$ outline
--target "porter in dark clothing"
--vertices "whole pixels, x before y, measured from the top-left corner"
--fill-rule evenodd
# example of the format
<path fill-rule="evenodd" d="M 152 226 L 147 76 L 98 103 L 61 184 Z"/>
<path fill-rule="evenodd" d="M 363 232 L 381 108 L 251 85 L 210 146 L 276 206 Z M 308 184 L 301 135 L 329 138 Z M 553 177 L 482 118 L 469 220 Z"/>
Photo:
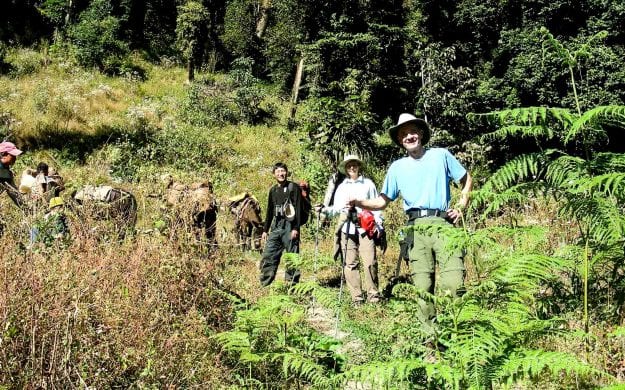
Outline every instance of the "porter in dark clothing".
<path fill-rule="evenodd" d="M 277 183 L 269 190 L 267 212 L 262 237 L 266 242 L 260 265 L 260 279 L 261 285 L 266 286 L 272 283 L 275 278 L 282 254 L 285 249 L 287 253 L 299 253 L 299 236 L 302 198 L 301 200 L 301 192 L 298 185 L 287 180 L 288 172 L 287 165 L 278 162 L 274 167 L 273 173 Z M 292 268 L 287 268 L 285 275 L 285 281 L 293 283 L 298 283 L 300 276 L 300 271 Z"/>

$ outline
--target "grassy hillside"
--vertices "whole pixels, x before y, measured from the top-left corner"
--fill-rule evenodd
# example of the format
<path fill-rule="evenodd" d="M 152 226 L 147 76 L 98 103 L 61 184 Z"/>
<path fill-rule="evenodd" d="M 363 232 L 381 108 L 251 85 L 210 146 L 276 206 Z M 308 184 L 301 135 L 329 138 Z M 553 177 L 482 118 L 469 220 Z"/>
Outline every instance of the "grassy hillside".
<path fill-rule="evenodd" d="M 0 77 L 0 104 L 6 133 L 27 152 L 18 158 L 15 173 L 44 160 L 66 177 L 68 192 L 84 184 L 113 184 L 135 193 L 139 204 L 138 233 L 121 241 L 101 222 L 68 214 L 72 239 L 68 244 L 28 247 L 28 233 L 38 214 L 20 212 L 4 194 L 0 200 L 6 230 L 0 241 L 0 388 L 69 387 L 112 388 L 332 388 L 504 388 L 508 382 L 519 388 L 587 388 L 619 382 L 623 374 L 623 329 L 613 317 L 602 321 L 603 305 L 595 312 L 589 333 L 581 333 L 580 292 L 573 276 L 580 267 L 578 250 L 569 244 L 577 239 L 576 226 L 556 218 L 558 203 L 531 200 L 520 209 L 507 209 L 486 221 L 470 216 L 464 229 L 453 229 L 454 240 L 467 248 L 467 292 L 460 301 L 431 297 L 439 313 L 435 334 L 426 332 L 415 319 L 415 300 L 424 295 L 402 283 L 387 303 L 355 309 L 348 304 L 346 291 L 338 302 L 340 270 L 331 258 L 332 236 L 330 229 L 316 231 L 314 222 L 304 227 L 302 256 L 291 260 L 303 268 L 304 282 L 292 290 L 279 282 L 263 290 L 257 280 L 259 253 L 240 251 L 231 233 L 233 220 L 224 206 L 229 196 L 249 190 L 265 205 L 267 189 L 274 183 L 270 169 L 275 161 L 286 161 L 295 177 L 311 180 L 318 200 L 329 170 L 320 158 L 305 148 L 304 135 L 286 127 L 289 105 L 273 93 L 271 86 L 257 85 L 265 94 L 260 105 L 274 114 L 256 124 L 230 124 L 210 119 L 241 114 L 231 99 L 228 75 L 200 75 L 195 86 L 186 85 L 184 69 L 142 63 L 146 77 L 109 78 L 30 51 L 15 51 L 11 61 L 25 64 L 17 75 Z M 167 226 L 168 217 L 163 209 L 163 176 L 167 174 L 185 183 L 210 179 L 222 209 L 218 215 L 219 249 L 213 253 L 196 241 L 186 226 Z M 394 270 L 398 247 L 394 239 L 404 219 L 397 201 L 386 212 L 390 249 L 381 259 L 381 287 L 386 286 Z M 597 289 L 594 303 L 614 297 Z M 373 177 L 383 177 L 383 170 L 374 170 Z"/>

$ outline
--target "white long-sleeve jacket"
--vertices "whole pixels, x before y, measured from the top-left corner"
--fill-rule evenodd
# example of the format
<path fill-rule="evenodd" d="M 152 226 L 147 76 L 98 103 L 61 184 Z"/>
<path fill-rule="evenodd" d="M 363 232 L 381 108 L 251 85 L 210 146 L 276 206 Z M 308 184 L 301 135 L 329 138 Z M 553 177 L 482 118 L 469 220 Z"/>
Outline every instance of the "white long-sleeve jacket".
<path fill-rule="evenodd" d="M 341 214 L 347 215 L 348 210 L 346 205 L 349 200 L 358 199 L 370 199 L 378 197 L 378 193 L 374 183 L 370 179 L 359 176 L 357 179 L 353 180 L 348 177 L 338 186 L 334 198 L 333 206 L 324 208 L 323 211 L 329 218 Z M 383 225 L 383 220 L 381 211 L 373 211 L 374 218 L 378 229 L 382 231 Z M 344 223 L 342 229 L 343 233 L 354 234 L 356 232 L 354 224 L 349 223 L 349 232 L 347 232 L 348 224 Z M 358 234 L 364 233 L 364 229 L 358 228 Z M 363 210 L 357 206 L 356 211 L 359 213 Z"/>

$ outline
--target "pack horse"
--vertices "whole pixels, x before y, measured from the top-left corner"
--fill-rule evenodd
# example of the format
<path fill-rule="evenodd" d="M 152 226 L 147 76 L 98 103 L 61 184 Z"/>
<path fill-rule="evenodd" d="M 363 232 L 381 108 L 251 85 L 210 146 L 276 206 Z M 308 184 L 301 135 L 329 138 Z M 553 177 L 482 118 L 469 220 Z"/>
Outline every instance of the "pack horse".
<path fill-rule="evenodd" d="M 72 193 L 72 198 L 77 207 L 78 214 L 88 213 L 91 217 L 97 220 L 109 220 L 113 222 L 116 230 L 122 239 L 128 231 L 133 231 L 137 220 L 137 202 L 135 196 L 131 193 L 123 189 L 104 185 L 97 186 L 87 185 Z"/>
<path fill-rule="evenodd" d="M 231 213 L 235 219 L 235 226 L 234 228 L 238 243 L 243 250 L 261 250 L 260 236 L 263 224 L 260 204 L 256 198 L 249 193 L 245 192 L 229 199 L 229 206 Z"/>

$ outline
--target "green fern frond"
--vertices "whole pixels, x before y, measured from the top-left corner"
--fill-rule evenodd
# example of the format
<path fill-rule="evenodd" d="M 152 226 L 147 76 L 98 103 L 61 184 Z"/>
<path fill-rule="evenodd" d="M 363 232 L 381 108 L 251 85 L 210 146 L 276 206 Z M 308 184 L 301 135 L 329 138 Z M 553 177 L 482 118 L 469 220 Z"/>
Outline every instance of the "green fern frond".
<path fill-rule="evenodd" d="M 319 286 L 318 282 L 312 281 L 301 282 L 296 284 L 291 287 L 291 292 L 300 297 L 306 297 L 314 293 L 314 292 Z"/>
<path fill-rule="evenodd" d="M 545 182 L 540 181 L 538 182 L 530 182 L 515 184 L 500 192 L 494 191 L 488 188 L 482 188 L 472 192 L 472 201 L 471 205 L 472 209 L 483 208 L 481 218 L 483 220 L 497 213 L 507 206 L 523 205 L 530 201 L 530 196 L 537 194 L 543 194 L 547 192 L 548 187 Z"/>
<path fill-rule="evenodd" d="M 215 339 L 222 347 L 225 351 L 230 352 L 241 352 L 250 350 L 251 346 L 248 333 L 244 332 L 236 331 L 225 331 L 211 336 L 211 338 Z"/>
<path fill-rule="evenodd" d="M 612 105 L 608 106 L 599 106 L 587 111 L 583 113 L 581 117 L 573 122 L 565 136 L 564 141 L 566 143 L 579 138 L 590 133 L 596 133 L 605 134 L 601 126 L 608 125 L 616 125 L 622 127 L 625 125 L 625 106 L 617 105 Z"/>
<path fill-rule="evenodd" d="M 581 196 L 577 194 L 567 198 L 567 200 L 560 211 L 564 215 L 571 215 L 577 220 L 581 222 L 585 228 L 586 232 L 593 241 L 601 246 L 619 242 L 623 240 L 625 233 L 625 220 L 619 208 L 615 206 L 614 202 L 607 198 L 600 196 Z"/>
<path fill-rule="evenodd" d="M 498 140 L 507 140 L 511 138 L 523 138 L 544 139 L 550 139 L 554 137 L 554 133 L 552 128 L 542 125 L 528 125 L 524 126 L 520 125 L 507 125 L 493 132 L 485 134 L 481 136 L 481 141 L 486 142 Z"/>
<path fill-rule="evenodd" d="M 484 118 L 490 122 L 494 122 L 500 125 L 539 126 L 550 124 L 556 124 L 563 128 L 569 127 L 576 120 L 576 115 L 572 114 L 568 109 L 553 107 L 524 107 L 522 108 L 516 108 L 487 113 L 470 115 L 470 119 L 476 120 L 480 118 Z"/>
<path fill-rule="evenodd" d="M 309 358 L 304 356 L 301 352 L 297 351 L 298 352 L 292 352 L 276 354 L 273 358 L 273 360 L 281 360 L 283 369 L 284 376 L 288 378 L 291 375 L 304 380 L 313 385 L 322 388 L 329 382 L 324 367 L 316 363 Z"/>
<path fill-rule="evenodd" d="M 596 175 L 608 173 L 616 173 L 625 172 L 625 154 L 621 153 L 613 153 L 606 152 L 602 153 L 598 153 L 594 156 L 590 162 L 591 172 Z"/>
<path fill-rule="evenodd" d="M 545 177 L 551 186 L 562 189 L 572 186 L 578 179 L 586 174 L 586 161 L 580 158 L 572 156 L 564 155 L 551 162 L 547 168 Z"/>
<path fill-rule="evenodd" d="M 506 362 L 499 367 L 495 376 L 502 379 L 506 384 L 511 385 L 523 378 L 534 378 L 544 372 L 548 372 L 555 380 L 563 371 L 569 375 L 574 374 L 582 376 L 588 376 L 609 377 L 609 375 L 581 361 L 574 356 L 566 353 L 558 352 L 551 352 L 540 350 L 527 350 L 523 351 L 516 351 L 510 354 Z"/>
<path fill-rule="evenodd" d="M 331 309 L 336 309 L 340 304 L 336 290 L 336 289 L 325 288 L 319 287 L 314 290 L 313 295 L 318 302 L 325 307 Z"/>
<path fill-rule="evenodd" d="M 425 362 L 419 359 L 398 359 L 388 362 L 373 362 L 352 367 L 343 373 L 338 375 L 336 379 L 338 383 L 346 383 L 350 381 L 354 381 L 371 385 L 375 388 L 381 388 L 385 386 L 394 385 L 411 379 L 415 373 L 421 373 L 425 380 L 431 383 L 450 384 L 459 381 L 458 370 L 448 366 L 445 362 L 433 363 Z"/>
<path fill-rule="evenodd" d="M 490 190 L 491 189 L 500 192 L 510 187 L 528 179 L 533 180 L 539 177 L 540 173 L 539 169 L 542 167 L 542 154 L 535 153 L 533 154 L 521 155 L 508 162 L 494 173 L 486 182 L 483 187 Z"/>
<path fill-rule="evenodd" d="M 222 347 L 225 352 L 236 354 L 240 362 L 249 363 L 256 363 L 264 361 L 266 357 L 265 354 L 261 354 L 253 352 L 249 334 L 245 332 L 233 331 L 226 331 L 212 336 L 211 338 L 215 339 Z"/>
<path fill-rule="evenodd" d="M 316 281 L 309 281 L 307 282 L 301 282 L 293 286 L 291 290 L 295 295 L 304 298 L 306 298 L 312 295 L 316 301 L 326 308 L 335 309 L 339 303 L 336 290 L 320 286 Z"/>
<path fill-rule="evenodd" d="M 584 181 L 578 187 L 577 191 L 584 193 L 599 192 L 606 196 L 611 197 L 613 196 L 619 199 L 625 198 L 625 173 L 606 173 L 608 174 L 599 175 Z"/>
<path fill-rule="evenodd" d="M 553 277 L 554 273 L 565 268 L 569 263 L 565 260 L 560 258 L 537 254 L 529 254 L 525 255 L 519 255 L 511 256 L 501 262 L 500 267 L 494 272 L 492 276 L 495 281 L 522 285 L 526 287 L 536 287 L 541 282 L 549 279 Z"/>

